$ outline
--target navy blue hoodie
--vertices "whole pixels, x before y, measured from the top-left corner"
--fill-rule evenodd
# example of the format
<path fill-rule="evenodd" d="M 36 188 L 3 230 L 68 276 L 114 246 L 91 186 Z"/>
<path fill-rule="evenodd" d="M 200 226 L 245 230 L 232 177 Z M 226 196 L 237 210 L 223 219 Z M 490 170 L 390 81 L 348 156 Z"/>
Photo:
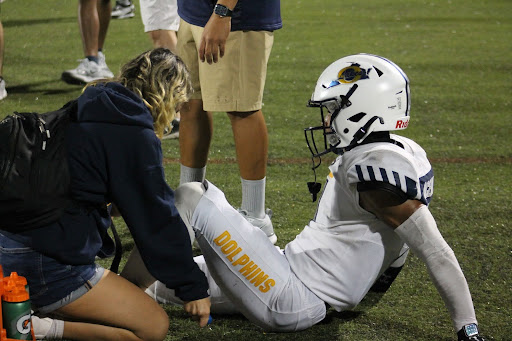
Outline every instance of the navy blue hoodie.
<path fill-rule="evenodd" d="M 101 210 L 90 210 L 93 206 L 112 201 L 119 210 L 128 227 L 150 273 L 168 287 L 175 290 L 178 297 L 185 301 L 195 300 L 207 297 L 208 284 L 204 275 L 193 260 L 188 232 L 174 205 L 174 193 L 166 182 L 163 169 L 161 144 L 153 129 L 153 120 L 149 110 L 139 97 L 118 83 L 109 83 L 87 88 L 79 98 L 77 119 L 68 129 L 67 142 L 72 198 L 87 205 L 71 208 L 58 222 L 23 234 L 31 239 L 30 245 L 35 249 L 66 264 L 91 264 L 102 247 L 111 218 Z"/>

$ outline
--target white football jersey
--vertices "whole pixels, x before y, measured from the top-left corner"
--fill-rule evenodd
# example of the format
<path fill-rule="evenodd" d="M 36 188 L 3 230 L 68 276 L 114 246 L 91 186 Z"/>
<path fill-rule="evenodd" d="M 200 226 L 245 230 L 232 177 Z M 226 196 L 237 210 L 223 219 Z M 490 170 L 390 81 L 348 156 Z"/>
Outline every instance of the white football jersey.
<path fill-rule="evenodd" d="M 295 239 L 286 246 L 285 254 L 293 271 L 300 280 L 321 299 L 338 311 L 354 308 L 362 300 L 374 282 L 400 254 L 403 243 L 393 229 L 359 206 L 359 196 L 356 184 L 360 182 L 376 181 L 385 182 L 398 187 L 411 199 L 417 199 L 428 205 L 433 193 L 433 172 L 424 150 L 411 139 L 391 134 L 392 139 L 401 143 L 403 147 L 387 142 L 372 143 L 359 146 L 345 153 L 333 162 L 314 218 Z"/>

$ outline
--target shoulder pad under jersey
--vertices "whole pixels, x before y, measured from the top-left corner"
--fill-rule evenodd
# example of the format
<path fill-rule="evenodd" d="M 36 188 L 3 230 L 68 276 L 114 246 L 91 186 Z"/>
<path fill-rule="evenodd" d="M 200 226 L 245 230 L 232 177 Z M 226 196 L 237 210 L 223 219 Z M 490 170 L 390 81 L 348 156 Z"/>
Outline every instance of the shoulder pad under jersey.
<path fill-rule="evenodd" d="M 345 161 L 349 161 L 347 165 L 347 176 L 349 183 L 374 182 L 385 182 L 397 187 L 411 199 L 417 199 L 428 205 L 433 193 L 433 172 L 432 168 L 426 159 L 419 160 L 402 148 L 391 144 L 375 144 L 375 146 L 358 150 L 353 150 L 350 156 Z"/>

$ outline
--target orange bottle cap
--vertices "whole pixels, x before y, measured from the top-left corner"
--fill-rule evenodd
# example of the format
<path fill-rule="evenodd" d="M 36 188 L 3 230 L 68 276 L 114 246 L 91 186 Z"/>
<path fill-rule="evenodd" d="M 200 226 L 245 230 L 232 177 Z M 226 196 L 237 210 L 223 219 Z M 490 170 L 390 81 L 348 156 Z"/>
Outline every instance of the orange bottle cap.
<path fill-rule="evenodd" d="M 24 286 L 27 285 L 27 281 L 25 277 L 21 276 L 18 275 L 17 272 L 12 272 L 9 277 L 4 277 L 3 279 L 4 283 L 9 281 L 13 281 L 20 285 Z"/>
<path fill-rule="evenodd" d="M 20 287 L 21 286 L 14 286 L 16 287 L 12 287 L 12 289 L 8 291 L 6 290 L 3 294 L 3 301 L 10 302 L 23 302 L 28 300 L 29 299 L 29 295 L 27 291 L 25 290 L 24 286 Z"/>
<path fill-rule="evenodd" d="M 4 291 L 12 291 L 17 285 L 16 281 L 12 280 L 4 280 Z M 7 277 L 6 279 L 8 279 Z"/>

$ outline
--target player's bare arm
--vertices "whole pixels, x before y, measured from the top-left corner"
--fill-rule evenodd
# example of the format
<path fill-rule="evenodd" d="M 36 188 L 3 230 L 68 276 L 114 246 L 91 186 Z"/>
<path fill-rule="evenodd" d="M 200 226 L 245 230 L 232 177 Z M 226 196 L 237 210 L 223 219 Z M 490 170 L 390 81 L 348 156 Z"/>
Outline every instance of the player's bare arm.
<path fill-rule="evenodd" d="M 231 16 L 229 12 L 233 10 L 238 1 L 239 0 L 221 0 L 216 3 L 222 9 L 221 11 L 215 10 L 212 14 L 204 29 L 201 40 L 199 50 L 199 57 L 202 62 L 206 62 L 210 64 L 218 62 L 219 58 L 223 57 L 225 50 L 226 41 L 231 29 Z M 225 15 L 222 10 L 226 11 Z"/>
<path fill-rule="evenodd" d="M 419 200 L 405 200 L 405 201 L 396 195 L 384 190 L 367 190 L 359 193 L 359 198 L 360 206 L 369 212 L 370 212 L 393 228 L 396 228 L 409 218 L 419 207 L 423 205 Z"/>

